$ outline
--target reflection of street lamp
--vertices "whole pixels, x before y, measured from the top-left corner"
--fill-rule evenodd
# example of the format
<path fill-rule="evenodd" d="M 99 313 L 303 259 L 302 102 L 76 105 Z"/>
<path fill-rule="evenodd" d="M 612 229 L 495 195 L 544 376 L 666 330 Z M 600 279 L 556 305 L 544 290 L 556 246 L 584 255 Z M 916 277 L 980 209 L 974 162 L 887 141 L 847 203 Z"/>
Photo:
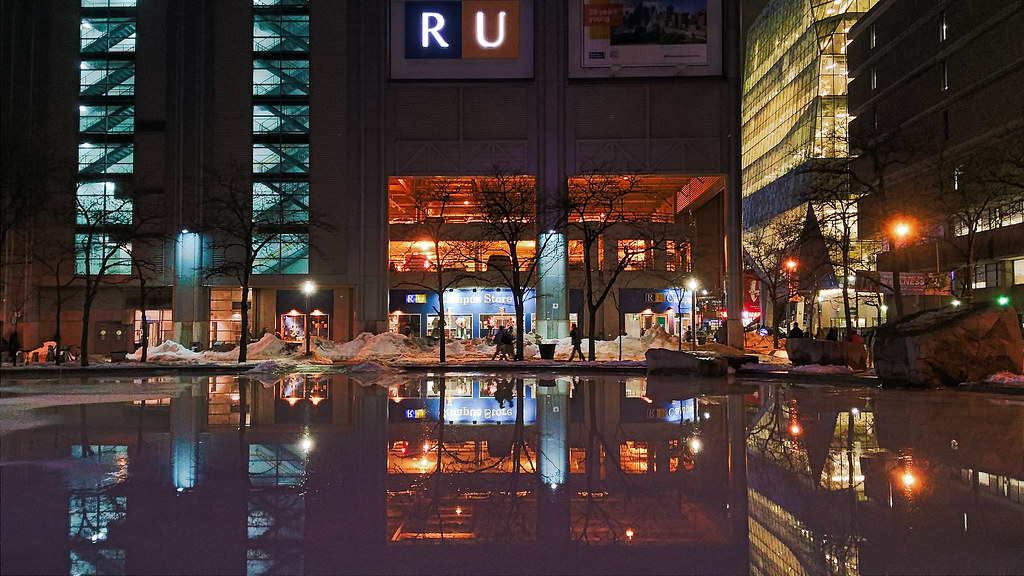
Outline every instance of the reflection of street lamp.
<path fill-rule="evenodd" d="M 695 278 L 691 278 L 688 282 L 688 287 L 691 292 L 691 327 L 692 349 L 696 350 L 697 346 L 696 325 L 696 309 L 697 311 L 696 302 L 696 290 L 698 286 L 697 280 Z"/>
<path fill-rule="evenodd" d="M 302 285 L 302 291 L 305 296 L 305 312 L 306 316 L 305 337 L 305 351 L 304 356 L 309 357 L 312 355 L 310 349 L 310 328 L 311 328 L 309 320 L 310 312 L 310 300 L 312 295 L 316 290 L 316 286 L 311 280 L 306 280 Z"/>

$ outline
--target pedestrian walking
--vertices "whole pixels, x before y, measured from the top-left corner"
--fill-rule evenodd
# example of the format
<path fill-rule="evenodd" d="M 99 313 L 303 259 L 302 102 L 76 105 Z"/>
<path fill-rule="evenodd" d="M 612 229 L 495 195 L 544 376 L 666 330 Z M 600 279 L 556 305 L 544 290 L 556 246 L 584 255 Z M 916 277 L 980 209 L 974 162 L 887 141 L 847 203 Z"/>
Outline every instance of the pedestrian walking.
<path fill-rule="evenodd" d="M 496 359 L 499 355 L 504 355 L 503 348 L 503 344 L 504 340 L 505 332 L 504 326 L 499 326 L 493 337 L 492 341 L 495 346 L 495 350 L 491 358 L 492 361 Z"/>
<path fill-rule="evenodd" d="M 570 335 L 572 346 L 572 351 L 568 360 L 568 361 L 572 362 L 578 352 L 581 361 L 586 360 L 581 349 L 581 337 L 578 329 L 575 324 L 571 324 Z"/>

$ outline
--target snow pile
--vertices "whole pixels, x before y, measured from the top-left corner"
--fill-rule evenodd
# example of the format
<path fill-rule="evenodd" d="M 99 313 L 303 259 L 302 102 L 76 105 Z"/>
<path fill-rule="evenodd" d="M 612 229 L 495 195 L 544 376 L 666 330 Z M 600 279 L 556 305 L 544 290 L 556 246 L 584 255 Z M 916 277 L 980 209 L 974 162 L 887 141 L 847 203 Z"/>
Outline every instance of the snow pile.
<path fill-rule="evenodd" d="M 983 381 L 987 383 L 1010 384 L 1024 384 L 1024 375 L 1014 374 L 1010 372 L 1003 371 L 987 376 Z"/>
<path fill-rule="evenodd" d="M 405 354 L 414 353 L 422 350 L 413 340 L 419 340 L 397 333 L 387 332 L 375 335 L 365 332 L 360 334 L 353 340 L 339 345 L 329 346 L 324 342 L 318 348 L 324 357 L 333 360 L 347 360 L 369 358 L 396 357 Z"/>
<path fill-rule="evenodd" d="M 264 359 L 272 359 L 287 355 L 286 347 L 286 343 L 273 334 L 265 334 L 260 340 L 250 343 L 247 347 L 247 360 Z M 236 361 L 239 354 L 239 347 L 236 346 L 230 350 L 221 352 L 213 351 L 207 351 L 202 353 L 203 358 L 215 361 Z"/>
<path fill-rule="evenodd" d="M 854 370 L 848 366 L 828 365 L 809 364 L 809 365 L 794 366 L 789 372 L 805 372 L 823 374 L 850 374 L 854 373 Z"/>
<path fill-rule="evenodd" d="M 149 346 L 147 352 L 147 360 L 157 362 L 198 362 L 203 358 L 203 354 L 193 351 L 177 342 L 171 340 L 167 340 L 156 346 Z M 137 361 L 141 361 L 142 348 L 140 348 L 133 353 L 125 356 L 126 360 Z"/>

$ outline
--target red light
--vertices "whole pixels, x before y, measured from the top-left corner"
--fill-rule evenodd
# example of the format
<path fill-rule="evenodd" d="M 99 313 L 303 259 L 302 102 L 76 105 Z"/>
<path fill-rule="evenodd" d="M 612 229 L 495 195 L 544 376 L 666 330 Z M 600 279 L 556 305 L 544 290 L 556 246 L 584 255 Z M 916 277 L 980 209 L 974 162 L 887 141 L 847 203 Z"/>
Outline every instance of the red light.
<path fill-rule="evenodd" d="M 802 429 L 798 422 L 792 422 L 789 428 L 790 433 L 794 436 L 798 436 L 802 433 Z"/>

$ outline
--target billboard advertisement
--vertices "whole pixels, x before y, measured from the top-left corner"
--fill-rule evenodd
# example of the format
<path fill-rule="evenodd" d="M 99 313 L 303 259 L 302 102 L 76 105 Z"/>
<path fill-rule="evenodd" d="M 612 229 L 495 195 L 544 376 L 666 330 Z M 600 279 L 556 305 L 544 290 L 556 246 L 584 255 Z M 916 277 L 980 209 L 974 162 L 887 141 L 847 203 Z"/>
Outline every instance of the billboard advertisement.
<path fill-rule="evenodd" d="M 721 75 L 722 68 L 721 0 L 579 0 L 570 16 L 571 47 L 571 69 L 574 76 L 606 76 Z"/>
<path fill-rule="evenodd" d="M 391 77 L 397 79 L 528 78 L 533 74 L 532 2 L 527 0 L 392 0 L 390 7 L 390 43 Z"/>

